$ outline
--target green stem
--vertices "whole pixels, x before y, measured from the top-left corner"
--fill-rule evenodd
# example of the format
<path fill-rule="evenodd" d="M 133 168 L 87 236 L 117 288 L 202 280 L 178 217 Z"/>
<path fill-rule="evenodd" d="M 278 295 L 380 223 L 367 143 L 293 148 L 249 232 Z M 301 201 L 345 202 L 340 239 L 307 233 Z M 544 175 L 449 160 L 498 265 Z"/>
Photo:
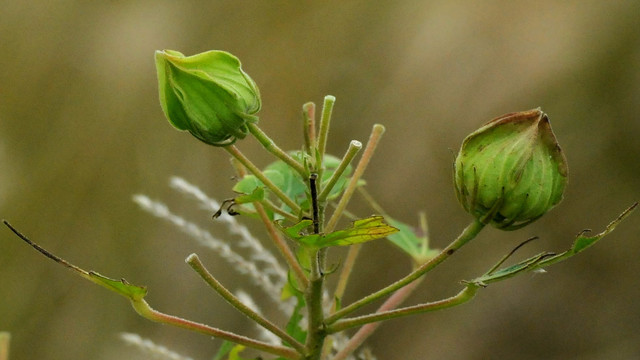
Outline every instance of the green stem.
<path fill-rule="evenodd" d="M 332 360 L 344 360 L 358 348 L 367 338 L 373 334 L 382 323 L 380 322 L 372 322 L 374 323 L 369 323 L 361 327 L 349 340 L 345 345 L 335 356 Z M 397 291 L 384 302 L 376 312 L 377 313 L 383 313 L 387 311 L 395 309 L 397 307 L 409 297 L 418 286 L 423 278 L 420 279 Z"/>
<path fill-rule="evenodd" d="M 346 207 L 357 187 L 359 181 L 367 167 L 370 160 L 373 155 L 381 137 L 385 130 L 383 125 L 375 124 L 363 154 L 346 189 L 325 228 L 325 232 L 329 232 L 333 230 L 341 216 L 345 211 Z M 343 266 L 339 276 L 334 298 L 342 298 L 347 285 L 348 281 L 361 247 L 361 244 L 356 244 L 349 247 L 347 258 Z M 335 311 L 335 303 L 331 310 Z"/>
<path fill-rule="evenodd" d="M 297 223 L 299 221 L 299 217 L 279 207 L 270 200 L 268 199 L 263 199 L 263 200 L 259 202 L 267 209 L 277 214 L 282 216 L 284 218 L 293 223 Z"/>
<path fill-rule="evenodd" d="M 288 165 L 295 170 L 304 178 L 308 177 L 308 173 L 300 163 L 294 159 L 284 151 L 277 146 L 274 141 L 267 136 L 256 124 L 252 123 L 247 124 L 249 130 L 254 137 L 262 144 L 265 149 L 284 162 Z"/>
<path fill-rule="evenodd" d="M 316 136 L 315 132 L 316 130 L 315 117 L 315 105 L 312 101 L 304 104 L 302 108 L 303 118 L 303 133 L 305 144 L 305 149 L 308 154 L 312 155 L 312 149 L 315 145 L 316 140 Z"/>
<path fill-rule="evenodd" d="M 307 251 L 309 257 L 307 262 L 310 264 L 309 275 L 310 283 L 304 294 L 308 315 L 308 326 L 307 337 L 305 346 L 307 351 L 305 360 L 320 360 L 323 346 L 326 337 L 326 333 L 324 327 L 324 312 L 322 299 L 324 286 L 324 275 L 323 270 L 326 253 L 326 249 L 316 249 L 311 251 Z M 313 226 L 313 234 L 319 234 L 323 232 L 323 225 L 320 214 L 321 210 L 318 201 L 318 187 L 317 180 L 318 176 L 316 173 L 312 173 L 309 178 L 309 187 L 312 206 Z"/>
<path fill-rule="evenodd" d="M 322 346 L 326 336 L 324 325 L 324 316 L 322 300 L 322 295 L 324 283 L 324 277 L 321 271 L 320 257 L 319 250 L 309 252 L 309 260 L 311 265 L 310 278 L 310 282 L 309 286 L 305 292 L 305 299 L 308 312 L 308 326 L 307 337 L 305 346 L 307 350 L 305 360 L 319 360 L 322 352 Z"/>
<path fill-rule="evenodd" d="M 354 141 L 356 140 L 350 142 L 349 148 L 343 157 L 340 163 L 322 190 L 318 198 L 318 202 L 324 203 L 333 188 L 355 156 L 359 151 L 362 147 L 362 144 L 358 141 Z"/>
<path fill-rule="evenodd" d="M 206 325 L 163 313 L 153 309 L 149 305 L 144 299 L 131 299 L 132 305 L 138 314 L 147 319 L 156 322 L 182 328 L 229 341 L 282 357 L 293 360 L 303 360 L 302 356 L 293 349 L 287 347 L 270 344 Z"/>
<path fill-rule="evenodd" d="M 304 271 L 297 260 L 295 255 L 285 241 L 280 235 L 273 223 L 269 218 L 264 208 L 261 204 L 256 202 L 254 205 L 262 221 L 265 226 L 270 237 L 278 249 L 285 259 L 289 267 L 293 272 L 301 287 L 305 288 L 309 286 L 309 280 Z"/>
<path fill-rule="evenodd" d="M 186 261 L 203 279 L 211 287 L 231 305 L 255 322 L 279 337 L 300 353 L 305 353 L 304 345 L 299 342 L 291 336 L 267 319 L 244 304 L 219 282 L 204 266 L 196 254 L 192 254 L 187 257 Z"/>
<path fill-rule="evenodd" d="M 486 226 L 480 220 L 474 219 L 472 223 L 466 227 L 460 235 L 434 258 L 420 266 L 408 275 L 392 284 L 355 302 L 348 306 L 343 308 L 330 316 L 326 320 L 326 324 L 332 324 L 347 315 L 367 304 L 396 291 L 416 280 L 428 272 L 447 259 L 470 240 L 476 237 L 479 232 Z"/>
<path fill-rule="evenodd" d="M 336 98 L 331 95 L 327 95 L 324 99 L 320 124 L 318 142 L 318 148 L 319 158 L 323 159 L 325 154 L 327 141 L 331 119 L 332 111 Z"/>
<path fill-rule="evenodd" d="M 433 302 L 383 312 L 351 318 L 343 319 L 336 322 L 327 328 L 327 332 L 333 333 L 375 322 L 406 316 L 449 308 L 466 302 L 472 299 L 475 295 L 480 286 L 475 284 L 467 284 L 465 288 L 456 295 L 449 298 Z"/>
<path fill-rule="evenodd" d="M 262 203 L 260 202 L 254 202 L 254 206 L 270 237 L 284 258 L 288 265 L 290 270 L 294 273 L 300 285 L 305 289 L 308 285 L 308 278 L 298 262 L 296 257 L 291 250 L 283 238 L 282 238 L 267 214 Z M 242 178 L 242 177 L 246 176 L 246 169 L 237 159 L 233 159 L 232 163 L 237 172 L 238 176 Z M 275 207 L 270 201 L 266 201 L 267 205 Z M 297 221 L 297 218 L 296 218 L 291 221 Z M 289 218 L 287 215 L 285 218 Z"/>
<path fill-rule="evenodd" d="M 334 299 L 339 299 L 341 300 L 344 295 L 349 278 L 357 258 L 362 245 L 361 243 L 357 243 L 350 246 L 344 263 L 340 274 L 338 278 L 338 282 L 334 294 Z M 337 303 L 334 301 L 331 311 L 332 313 L 335 312 Z"/>
<path fill-rule="evenodd" d="M 222 147 L 226 150 L 263 183 L 277 197 L 292 210 L 293 213 L 299 214 L 301 211 L 300 207 L 272 182 L 268 179 L 260 169 L 256 166 L 245 156 L 240 151 L 235 145 Z"/>
<path fill-rule="evenodd" d="M 381 137 L 385 130 L 384 126 L 379 124 L 374 125 L 369 139 L 363 154 L 351 178 L 349 183 L 337 205 L 336 209 L 327 223 L 325 229 L 326 233 L 333 231 L 358 185 L 358 182 L 362 176 L 378 144 Z"/>

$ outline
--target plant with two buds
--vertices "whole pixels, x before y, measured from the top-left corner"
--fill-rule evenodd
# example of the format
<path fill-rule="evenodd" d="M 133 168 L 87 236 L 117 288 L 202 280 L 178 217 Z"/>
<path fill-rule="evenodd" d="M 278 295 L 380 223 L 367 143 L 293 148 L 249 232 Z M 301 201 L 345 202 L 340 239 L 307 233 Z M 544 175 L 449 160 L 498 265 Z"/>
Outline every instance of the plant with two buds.
<path fill-rule="evenodd" d="M 446 260 L 477 235 L 488 224 L 502 230 L 516 230 L 535 221 L 561 201 L 568 177 L 566 159 L 552 131 L 548 117 L 539 109 L 507 114 L 490 121 L 464 139 L 454 164 L 454 184 L 458 200 L 473 219 L 458 237 L 441 250 L 430 247 L 425 216 L 416 228 L 388 216 L 364 189 L 363 174 L 384 132 L 383 125 L 375 125 L 356 165 L 351 163 L 363 147 L 360 141 L 351 141 L 341 159 L 325 153 L 335 97 L 326 95 L 317 124 L 315 104 L 307 103 L 302 106 L 303 142 L 300 151 L 285 152 L 259 128 L 256 114 L 262 106 L 257 84 L 242 69 L 239 59 L 225 51 L 210 51 L 187 57 L 176 51 L 166 50 L 155 52 L 161 106 L 170 123 L 179 130 L 186 130 L 198 139 L 228 152 L 239 178 L 232 190 L 238 195 L 224 202 L 213 216 L 236 223 L 228 214 L 260 220 L 286 266 L 286 270 L 274 258 L 268 263 L 279 271 L 247 266 L 251 275 L 269 283 L 269 274 L 278 273 L 282 281 L 269 288 L 271 297 L 279 300 L 289 320 L 281 327 L 265 317 L 251 304 L 223 286 L 205 267 L 196 254 L 189 255 L 185 260 L 221 297 L 268 333 L 267 340 L 255 339 L 154 310 L 145 300 L 146 288 L 81 269 L 52 254 L 30 240 L 5 221 L 8 227 L 37 250 L 89 280 L 127 297 L 140 315 L 150 320 L 194 331 L 225 340 L 214 359 L 241 360 L 243 348 L 252 348 L 281 360 L 374 359 L 372 353 L 358 349 L 383 321 L 454 307 L 472 299 L 479 290 L 490 284 L 527 272 L 538 271 L 571 257 L 591 246 L 606 235 L 636 207 L 637 202 L 624 211 L 599 234 L 591 236 L 585 231 L 579 234 L 569 249 L 561 253 L 544 252 L 511 265 L 503 265 L 515 249 L 480 276 L 463 282 L 459 293 L 447 298 L 404 307 L 401 305 L 427 273 Z M 363 243 L 383 238 L 387 239 L 405 253 L 412 270 L 408 275 L 373 293 L 349 304 L 341 302 L 359 252 Z M 276 160 L 261 170 L 234 145 L 250 133 Z M 346 207 L 357 191 L 371 204 L 377 215 L 357 219 Z M 346 257 L 338 266 L 327 266 L 328 251 L 337 246 L 349 247 Z M 162 216 L 185 228 L 196 237 L 206 237 L 207 233 L 191 224 L 186 226 L 183 219 L 166 213 Z M 216 204 L 196 188 L 178 178 L 179 188 L 210 204 Z M 354 312 L 383 298 L 383 303 L 372 313 L 354 316 Z M 337 285 L 330 290 L 325 284 L 328 276 L 337 276 Z M 350 226 L 337 228 L 342 217 L 352 219 Z M 148 198 L 138 197 L 138 201 L 153 209 Z M 350 329 L 356 330 L 350 337 L 343 332 Z M 156 206 L 155 213 L 163 213 L 162 206 Z"/>

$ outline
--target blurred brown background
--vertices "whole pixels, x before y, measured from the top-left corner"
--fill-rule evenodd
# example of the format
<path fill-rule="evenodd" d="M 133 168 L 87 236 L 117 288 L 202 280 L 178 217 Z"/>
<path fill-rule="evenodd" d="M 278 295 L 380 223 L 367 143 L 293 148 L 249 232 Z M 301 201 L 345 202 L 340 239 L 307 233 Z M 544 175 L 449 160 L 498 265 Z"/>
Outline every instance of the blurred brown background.
<path fill-rule="evenodd" d="M 329 150 L 340 156 L 351 139 L 366 140 L 373 123 L 384 123 L 388 130 L 366 176 L 369 190 L 394 217 L 413 223 L 419 210 L 429 215 L 433 246 L 444 247 L 471 219 L 456 202 L 451 179 L 452 154 L 466 135 L 497 115 L 541 106 L 548 114 L 570 164 L 570 183 L 563 202 L 549 214 L 527 228 L 507 234 L 490 228 L 430 276 L 408 302 L 435 300 L 458 292 L 458 281 L 479 275 L 519 242 L 537 234 L 541 239 L 522 250 L 520 257 L 545 250 L 562 251 L 570 245 L 576 233 L 586 227 L 598 231 L 640 197 L 640 1 L 388 1 L 261 2 L 253 1 L 10 1 L 4 1 L 0 18 L 0 167 L 0 216 L 53 252 L 82 267 L 149 286 L 148 300 L 155 308 L 246 334 L 255 335 L 255 328 L 206 287 L 182 260 L 197 251 L 215 274 L 232 289 L 246 289 L 278 319 L 272 303 L 229 268 L 222 258 L 204 249 L 174 227 L 140 210 L 130 197 L 143 192 L 225 238 L 227 232 L 210 221 L 210 215 L 168 187 L 169 176 L 180 175 L 220 200 L 231 196 L 232 174 L 226 154 L 173 129 L 164 118 L 158 103 L 153 51 L 168 48 L 191 54 L 211 49 L 224 49 L 237 55 L 262 92 L 261 126 L 285 149 L 300 149 L 300 106 L 308 100 L 321 104 L 324 94 L 337 96 Z M 470 303 L 450 310 L 387 322 L 368 343 L 379 359 L 640 359 L 640 261 L 640 214 L 636 213 L 600 244 L 580 256 L 550 268 L 548 275 L 527 275 L 487 287 Z M 12 359 L 145 359 L 118 339 L 120 331 L 135 332 L 198 360 L 211 359 L 220 341 L 149 322 L 136 315 L 125 299 L 78 278 L 30 249 L 5 229 L 0 229 L 0 330 L 12 332 Z M 345 303 L 387 284 L 410 271 L 402 254 L 382 239 L 365 247 Z M 261 166 L 271 161 L 250 138 L 238 145 Z M 357 203 L 351 209 L 362 216 L 372 211 Z"/>

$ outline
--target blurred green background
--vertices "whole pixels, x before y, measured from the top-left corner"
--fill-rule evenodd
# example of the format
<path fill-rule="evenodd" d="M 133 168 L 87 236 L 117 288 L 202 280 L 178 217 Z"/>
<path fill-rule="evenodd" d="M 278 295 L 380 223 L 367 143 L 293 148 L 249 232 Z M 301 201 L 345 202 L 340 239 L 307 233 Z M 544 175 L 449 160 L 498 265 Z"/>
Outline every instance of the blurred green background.
<path fill-rule="evenodd" d="M 563 202 L 548 215 L 520 231 L 505 233 L 490 228 L 429 276 L 407 303 L 433 300 L 454 294 L 460 287 L 458 281 L 479 275 L 519 242 L 537 234 L 542 238 L 523 249 L 520 257 L 545 250 L 562 251 L 570 245 L 576 233 L 587 227 L 598 231 L 640 197 L 640 1 L 324 1 L 320 2 L 246 1 L 4 1 L 0 18 L 0 168 L 0 215 L 40 244 L 77 265 L 149 287 L 148 301 L 158 309 L 252 336 L 255 328 L 204 285 L 182 260 L 195 250 L 225 285 L 250 292 L 268 315 L 282 323 L 272 302 L 231 269 L 221 257 L 200 246 L 172 226 L 140 210 L 131 200 L 133 194 L 145 193 L 224 238 L 229 235 L 204 212 L 168 187 L 168 178 L 178 174 L 218 199 L 230 198 L 233 172 L 226 154 L 170 127 L 158 103 L 153 53 L 157 49 L 174 49 L 189 54 L 219 48 L 237 55 L 262 92 L 261 127 L 285 149 L 300 149 L 300 106 L 309 100 L 320 104 L 327 93 L 337 97 L 329 150 L 341 156 L 351 138 L 366 141 L 373 123 L 383 123 L 388 130 L 366 175 L 369 190 L 391 215 L 412 223 L 422 209 L 429 216 L 432 244 L 442 248 L 471 220 L 456 202 L 451 179 L 452 159 L 464 136 L 500 114 L 540 107 L 548 114 L 570 164 L 570 182 Z M 640 261 L 640 214 L 634 214 L 604 241 L 577 258 L 550 268 L 546 275 L 527 275 L 487 287 L 471 302 L 455 309 L 387 322 L 367 343 L 380 359 L 640 359 Z M 12 359 L 146 359 L 118 339 L 120 331 L 134 332 L 196 359 L 211 359 L 220 341 L 149 322 L 136 315 L 124 299 L 77 277 L 33 251 L 5 229 L 0 229 L 0 330 L 12 332 Z M 345 302 L 352 301 L 405 275 L 411 268 L 402 254 L 383 240 L 365 246 Z M 262 167 L 271 161 L 250 138 L 238 145 Z M 364 216 L 372 211 L 357 203 L 350 210 Z"/>

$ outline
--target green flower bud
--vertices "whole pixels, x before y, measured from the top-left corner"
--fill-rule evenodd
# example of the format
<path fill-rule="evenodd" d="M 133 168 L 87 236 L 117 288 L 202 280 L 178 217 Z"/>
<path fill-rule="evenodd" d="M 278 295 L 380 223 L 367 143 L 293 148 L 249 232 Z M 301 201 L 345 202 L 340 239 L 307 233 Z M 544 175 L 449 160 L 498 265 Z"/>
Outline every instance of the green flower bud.
<path fill-rule="evenodd" d="M 254 123 L 259 120 L 254 114 L 258 112 L 261 106 L 259 90 L 255 83 L 241 68 L 241 64 L 238 58 L 224 51 L 210 51 L 186 57 L 180 52 L 170 50 L 157 51 L 155 56 L 159 87 L 160 102 L 163 110 L 170 123 L 179 130 L 187 130 L 194 136 L 204 142 L 216 146 L 225 146 L 245 137 L 248 132 L 247 123 Z"/>
<path fill-rule="evenodd" d="M 454 178 L 457 197 L 467 212 L 482 221 L 504 230 L 513 230 L 524 226 L 536 220 L 561 201 L 567 181 L 568 170 L 565 157 L 552 131 L 547 115 L 539 109 L 507 114 L 492 120 L 466 138 L 463 142 L 454 164 Z"/>

